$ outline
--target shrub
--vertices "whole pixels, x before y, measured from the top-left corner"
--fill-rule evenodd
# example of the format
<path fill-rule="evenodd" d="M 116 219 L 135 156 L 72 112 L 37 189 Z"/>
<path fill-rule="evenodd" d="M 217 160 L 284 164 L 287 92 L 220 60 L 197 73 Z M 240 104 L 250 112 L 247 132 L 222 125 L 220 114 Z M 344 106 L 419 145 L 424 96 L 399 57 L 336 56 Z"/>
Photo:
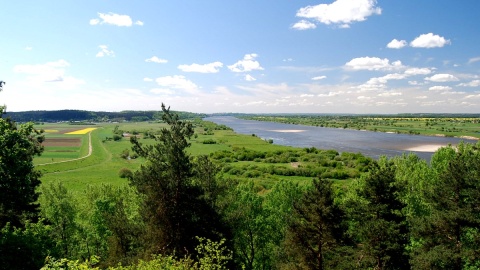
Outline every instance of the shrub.
<path fill-rule="evenodd" d="M 127 168 L 124 168 L 120 169 L 119 173 L 119 177 L 122 178 L 129 178 L 133 177 L 133 174 L 131 170 Z"/>

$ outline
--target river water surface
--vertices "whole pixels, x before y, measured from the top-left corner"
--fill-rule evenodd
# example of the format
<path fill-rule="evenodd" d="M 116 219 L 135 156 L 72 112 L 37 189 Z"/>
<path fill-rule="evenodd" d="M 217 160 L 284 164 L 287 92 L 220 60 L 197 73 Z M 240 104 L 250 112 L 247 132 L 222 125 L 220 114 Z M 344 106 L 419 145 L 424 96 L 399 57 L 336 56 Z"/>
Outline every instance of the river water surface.
<path fill-rule="evenodd" d="M 319 127 L 287 124 L 239 119 L 231 116 L 216 116 L 203 119 L 219 124 L 223 124 L 233 129 L 236 133 L 245 134 L 254 134 L 263 139 L 272 139 L 275 144 L 298 147 L 314 147 L 320 149 L 334 149 L 340 152 L 348 152 L 361 153 L 365 155 L 376 159 L 383 155 L 390 157 L 396 156 L 411 152 L 416 154 L 420 157 L 429 161 L 434 151 L 440 147 L 445 146 L 449 144 L 456 145 L 461 141 L 472 143 L 476 143 L 476 140 L 470 140 L 448 137 L 425 136 L 389 133 L 344 129 Z"/>

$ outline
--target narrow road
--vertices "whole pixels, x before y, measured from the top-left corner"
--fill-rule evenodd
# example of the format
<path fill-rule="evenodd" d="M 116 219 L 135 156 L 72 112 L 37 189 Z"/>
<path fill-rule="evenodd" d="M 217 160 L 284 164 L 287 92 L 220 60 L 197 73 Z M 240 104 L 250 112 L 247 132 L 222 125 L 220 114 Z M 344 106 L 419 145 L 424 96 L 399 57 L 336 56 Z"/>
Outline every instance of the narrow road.
<path fill-rule="evenodd" d="M 91 136 L 92 131 L 91 130 L 88 134 L 89 142 L 89 151 L 87 155 L 86 156 L 74 159 L 67 160 L 54 162 L 39 164 L 35 165 L 37 166 L 41 166 L 53 164 L 64 163 L 69 162 L 76 161 L 88 158 L 92 153 L 93 152 Z"/>

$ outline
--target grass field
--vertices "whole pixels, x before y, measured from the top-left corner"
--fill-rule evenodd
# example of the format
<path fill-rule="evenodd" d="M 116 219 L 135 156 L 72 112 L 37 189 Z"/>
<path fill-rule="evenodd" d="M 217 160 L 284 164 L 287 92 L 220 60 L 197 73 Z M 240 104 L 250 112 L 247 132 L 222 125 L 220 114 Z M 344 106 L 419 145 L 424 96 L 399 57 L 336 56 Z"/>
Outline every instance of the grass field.
<path fill-rule="evenodd" d="M 71 135 L 66 133 L 93 127 L 91 126 L 73 126 L 65 124 L 52 124 L 37 126 L 37 128 L 46 130 L 45 134 L 46 140 L 44 153 L 40 157 L 36 157 L 34 161 L 36 165 L 45 164 L 37 167 L 43 174 L 41 183 L 48 183 L 54 181 L 60 181 L 71 190 L 80 191 L 84 190 L 86 186 L 107 183 L 120 186 L 128 181 L 119 177 L 119 172 L 123 167 L 135 172 L 143 162 L 142 158 L 134 159 L 125 159 L 121 157 L 122 152 L 131 150 L 131 144 L 127 136 L 118 141 L 108 140 L 113 137 L 115 127 L 127 134 L 133 134 L 157 131 L 166 124 L 141 122 L 136 123 L 97 124 L 91 132 L 92 155 L 81 160 L 72 160 L 88 155 L 88 134 Z M 243 148 L 260 151 L 272 151 L 280 149 L 291 149 L 289 147 L 270 144 L 257 137 L 237 134 L 229 130 L 216 130 L 212 135 L 208 135 L 204 132 L 203 127 L 196 127 L 196 136 L 191 139 L 191 146 L 187 151 L 193 155 L 209 154 L 221 150 L 230 151 L 235 148 Z M 153 139 L 140 138 L 141 142 L 145 144 L 155 143 Z M 215 140 L 216 144 L 204 144 L 204 140 Z M 73 161 L 57 163 L 57 161 L 71 160 Z"/>

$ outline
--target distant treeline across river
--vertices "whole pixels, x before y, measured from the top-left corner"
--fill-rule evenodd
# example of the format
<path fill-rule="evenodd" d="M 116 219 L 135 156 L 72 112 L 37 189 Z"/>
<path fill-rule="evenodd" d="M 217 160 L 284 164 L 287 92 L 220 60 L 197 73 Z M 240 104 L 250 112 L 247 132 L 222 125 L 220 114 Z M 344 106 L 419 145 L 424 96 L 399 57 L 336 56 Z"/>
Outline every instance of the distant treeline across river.
<path fill-rule="evenodd" d="M 204 120 L 225 125 L 231 128 L 236 132 L 242 134 L 253 134 L 266 140 L 272 140 L 276 144 L 298 147 L 313 147 L 321 149 L 332 149 L 342 152 L 348 152 L 361 153 L 365 155 L 376 159 L 383 155 L 390 157 L 401 155 L 404 153 L 414 153 L 424 159 L 429 160 L 436 149 L 442 146 L 450 145 L 456 145 L 462 141 L 476 144 L 477 140 L 470 140 L 451 137 L 428 136 L 401 134 L 345 129 L 286 124 L 270 122 L 238 119 L 232 116 L 215 116 L 204 118 Z"/>

